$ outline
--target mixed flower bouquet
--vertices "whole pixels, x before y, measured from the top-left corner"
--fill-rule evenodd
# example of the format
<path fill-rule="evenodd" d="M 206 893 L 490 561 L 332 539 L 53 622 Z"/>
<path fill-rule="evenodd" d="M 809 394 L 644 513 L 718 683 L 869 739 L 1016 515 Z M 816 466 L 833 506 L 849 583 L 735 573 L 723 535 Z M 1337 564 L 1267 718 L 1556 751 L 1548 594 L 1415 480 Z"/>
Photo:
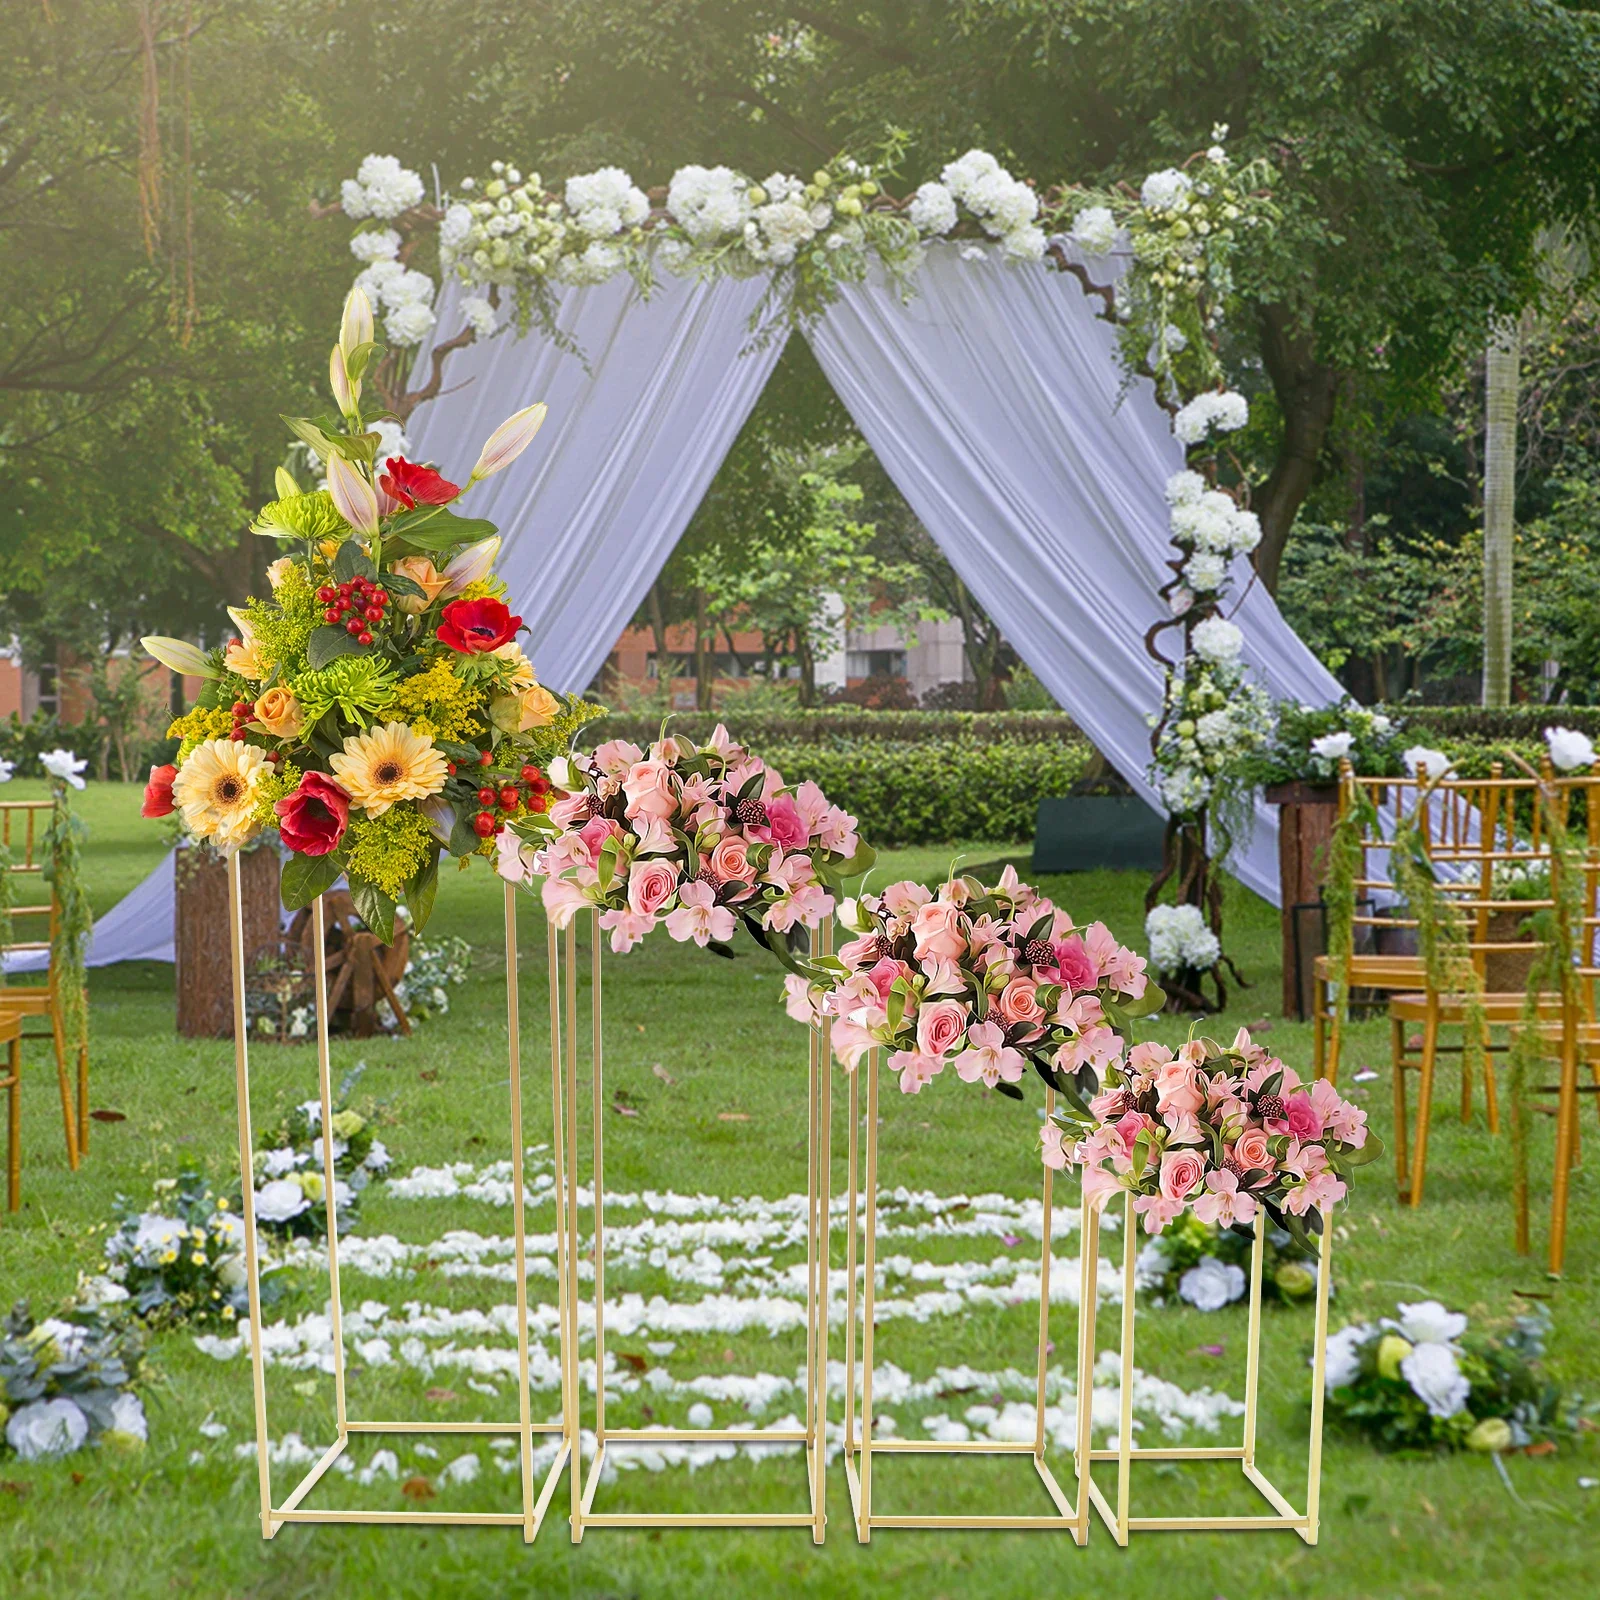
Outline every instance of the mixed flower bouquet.
<path fill-rule="evenodd" d="M 1347 1326 L 1328 1338 L 1326 1380 L 1329 1415 L 1367 1434 L 1383 1449 L 1469 1449 L 1489 1453 L 1536 1446 L 1581 1426 L 1581 1402 L 1545 1373 L 1541 1364 L 1551 1319 L 1544 1307 L 1516 1318 L 1503 1337 L 1469 1330 L 1468 1317 L 1431 1300 L 1397 1305 L 1395 1317 Z"/>
<path fill-rule="evenodd" d="M 1070 1092 L 1041 1132 L 1046 1165 L 1080 1167 L 1086 1199 L 1101 1202 L 1112 1193 L 1130 1191 L 1147 1233 L 1156 1234 L 1190 1210 L 1205 1223 L 1252 1224 L 1259 1209 L 1304 1247 L 1322 1226 L 1321 1212 L 1345 1197 L 1350 1170 L 1377 1157 L 1382 1147 L 1367 1129 L 1365 1112 L 1343 1099 L 1326 1079 L 1304 1086 L 1296 1073 L 1240 1031 L 1229 1047 L 1198 1037 L 1175 1051 L 1151 1040 L 1105 1059 L 1095 1092 L 1086 1099 Z"/>
<path fill-rule="evenodd" d="M 309 1100 L 291 1109 L 253 1154 L 256 1221 L 270 1231 L 286 1236 L 319 1236 L 327 1231 L 320 1100 Z M 336 1220 L 342 1232 L 357 1225 L 359 1197 L 372 1180 L 386 1174 L 391 1161 L 384 1145 L 374 1137 L 373 1121 L 347 1104 L 360 1067 L 343 1080 L 333 1103 L 332 1144 Z"/>
<path fill-rule="evenodd" d="M 30 1462 L 71 1454 L 92 1442 L 130 1450 L 141 1449 L 149 1434 L 142 1401 L 133 1391 L 142 1359 L 142 1343 L 133 1325 L 105 1317 L 99 1310 L 75 1305 L 62 1316 L 35 1323 L 25 1302 L 18 1302 L 0 1329 L 0 1417 L 4 1443 L 21 1461 Z"/>
<path fill-rule="evenodd" d="M 544 811 L 550 790 L 541 768 L 594 710 L 543 688 L 516 639 L 523 623 L 505 604 L 505 586 L 491 571 L 500 544 L 492 524 L 452 510 L 464 491 L 511 464 L 529 444 L 546 414 L 542 403 L 520 411 L 494 431 L 463 486 L 401 455 L 378 460 L 381 438 L 361 410 L 362 377 L 376 352 L 371 307 L 359 288 L 348 297 L 329 371 L 338 414 L 288 422 L 325 468 L 326 485 L 307 489 L 279 468 L 278 498 L 262 509 L 253 527 L 285 548 L 267 570 L 271 593 L 230 611 L 240 635 L 223 650 L 206 652 L 180 639 L 147 638 L 144 647 L 170 669 L 205 679 L 197 704 L 168 730 L 182 741 L 174 764 L 153 769 L 143 808 L 147 817 L 179 812 L 186 832 L 228 855 L 273 825 L 291 854 L 283 873 L 284 904 L 299 908 L 346 875 L 359 914 L 382 940 L 392 939 L 395 903 L 404 894 L 420 927 L 432 907 L 441 855 L 493 854 L 495 836 L 512 819 Z"/>
<path fill-rule="evenodd" d="M 1254 1226 L 1204 1223 L 1191 1208 L 1144 1245 L 1136 1261 L 1136 1277 L 1139 1288 L 1153 1292 L 1158 1304 L 1174 1298 L 1203 1311 L 1216 1311 L 1245 1297 L 1248 1289 L 1248 1269 L 1254 1243 Z M 1314 1255 L 1298 1245 L 1286 1230 L 1269 1227 L 1263 1241 L 1262 1297 L 1293 1304 L 1308 1299 L 1316 1290 L 1318 1264 Z"/>
<path fill-rule="evenodd" d="M 832 914 L 845 877 L 867 871 L 875 854 L 858 839 L 855 819 L 830 802 L 815 782 L 786 786 L 781 774 L 736 744 L 720 723 L 704 746 L 666 734 L 646 750 L 621 739 L 552 763 L 551 774 L 562 793 L 549 808 L 548 829 L 515 822 L 500 841 L 500 872 L 507 880 L 525 884 L 542 875 L 542 902 L 555 927 L 566 927 L 583 908 L 597 908 L 614 952 L 626 953 L 662 922 L 672 938 L 725 954 L 738 922 L 789 966 L 808 945 L 808 932 Z"/>
<path fill-rule="evenodd" d="M 1293 701 L 1279 701 L 1272 707 L 1271 730 L 1266 743 L 1246 764 L 1245 776 L 1254 784 L 1266 786 L 1295 782 L 1330 784 L 1337 781 L 1341 760 L 1348 759 L 1358 774 L 1373 776 L 1397 776 L 1406 770 L 1402 721 L 1347 700 L 1316 708 Z"/>
<path fill-rule="evenodd" d="M 992 889 L 969 877 L 953 877 L 936 892 L 910 881 L 891 884 L 878 896 L 864 895 L 841 910 L 841 921 L 858 935 L 833 956 L 812 962 L 814 976 L 788 979 L 790 1013 L 803 1021 L 829 1014 L 834 1052 L 851 1069 L 868 1050 L 882 1046 L 904 1093 L 917 1093 L 950 1063 L 960 1078 L 1021 1099 L 1018 1084 L 1030 1063 L 1048 1085 L 1073 1096 L 1120 1055 L 1128 1022 L 1161 1008 L 1165 997 L 1146 977 L 1144 960 L 1118 942 L 1102 922 L 1078 930 L 1071 917 L 1020 880 L 1009 865 Z"/>

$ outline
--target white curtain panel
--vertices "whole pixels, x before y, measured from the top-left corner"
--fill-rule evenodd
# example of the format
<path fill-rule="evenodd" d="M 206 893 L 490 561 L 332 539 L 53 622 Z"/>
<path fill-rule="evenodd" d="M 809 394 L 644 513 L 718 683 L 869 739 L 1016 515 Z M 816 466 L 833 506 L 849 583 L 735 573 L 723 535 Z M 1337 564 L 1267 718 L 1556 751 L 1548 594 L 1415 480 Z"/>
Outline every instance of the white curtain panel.
<path fill-rule="evenodd" d="M 151 960 L 169 962 L 174 960 L 175 901 L 174 854 L 170 851 L 150 876 L 96 921 L 86 958 L 87 965 L 98 967 L 129 960 Z M 47 951 L 7 952 L 3 968 L 6 973 L 47 971 L 49 960 Z"/>
<path fill-rule="evenodd" d="M 996 251 L 946 244 L 931 249 L 909 304 L 882 281 L 847 288 L 808 336 L 821 366 L 889 474 L 960 575 L 1051 693 L 1152 806 L 1158 803 L 1144 774 L 1150 758 L 1148 716 L 1161 705 L 1162 669 L 1144 650 L 1144 632 L 1164 614 L 1156 591 L 1171 574 L 1165 482 L 1185 461 L 1149 383 L 1140 379 L 1123 395 L 1114 333 L 1074 279 L 1046 266 L 1009 266 Z M 1285 623 L 1270 596 L 1258 587 L 1248 591 L 1235 617 L 1246 634 L 1245 656 L 1270 693 L 1321 704 L 1338 697 L 1341 688 Z M 1275 810 L 1262 805 L 1256 828 L 1232 865 L 1244 882 L 1275 904 L 1278 898 Z M 1237 563 L 1235 595 L 1249 584 L 1249 563 Z M 1170 653 L 1180 642 L 1176 630 L 1162 637 Z"/>

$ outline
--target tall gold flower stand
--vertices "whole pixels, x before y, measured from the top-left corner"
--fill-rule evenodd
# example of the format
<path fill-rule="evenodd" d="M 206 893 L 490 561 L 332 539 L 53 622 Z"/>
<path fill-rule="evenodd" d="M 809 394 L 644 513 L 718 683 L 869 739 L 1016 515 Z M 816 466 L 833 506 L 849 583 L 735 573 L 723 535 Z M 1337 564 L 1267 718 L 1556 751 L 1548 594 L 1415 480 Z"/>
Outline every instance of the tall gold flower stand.
<path fill-rule="evenodd" d="M 572 1542 L 580 1542 L 588 1528 L 753 1527 L 809 1527 L 817 1545 L 825 1538 L 825 1381 L 828 1328 L 826 1239 L 828 1206 L 830 1097 L 828 1023 L 809 1028 L 808 1237 L 806 1399 L 804 1428 L 789 1430 L 609 1427 L 606 1417 L 604 1142 L 602 934 L 597 912 L 586 915 L 591 971 L 589 1046 L 593 1133 L 592 1166 L 594 1249 L 595 1454 L 585 1478 L 578 1469 L 578 1411 L 573 1407 Z M 806 1510 L 685 1513 L 594 1510 L 608 1452 L 615 1445 L 676 1443 L 804 1444 L 810 1504 Z M 575 925 L 565 929 L 565 1076 L 567 1097 L 565 1174 L 566 1204 L 564 1382 L 576 1400 L 578 1353 L 577 1117 L 579 948 Z M 552 1055 L 558 1055 L 564 1042 L 556 995 L 560 935 L 550 929 Z M 830 932 L 825 926 L 818 935 L 821 954 L 831 952 Z"/>
<path fill-rule="evenodd" d="M 1089 1473 L 1079 1472 L 1076 1503 L 1062 1489 L 1046 1460 L 1045 1399 L 1049 1339 L 1053 1172 L 1046 1166 L 1043 1180 L 1035 1435 L 1032 1441 L 874 1439 L 873 1433 L 874 1322 L 878 1164 L 878 1103 L 879 1051 L 873 1049 L 849 1079 L 847 1300 L 845 1339 L 846 1397 L 844 1427 L 844 1458 L 858 1542 L 869 1543 L 874 1528 L 1049 1529 L 1069 1531 L 1077 1545 L 1085 1544 L 1090 1523 L 1087 1496 Z M 908 1454 L 1029 1456 L 1054 1507 L 1054 1512 L 983 1515 L 885 1514 L 874 1508 L 873 1458 Z M 1079 1399 L 1074 1461 L 1081 1461 L 1089 1450 L 1090 1410 L 1084 1401 L 1085 1343 L 1092 1338 L 1093 1283 L 1091 1259 L 1085 1246 L 1081 1268 L 1077 1370 Z M 865 1187 L 858 1186 L 861 1078 L 866 1077 Z M 857 1369 L 857 1235 L 861 1237 L 860 1373 Z M 1046 1111 L 1053 1107 L 1054 1093 L 1047 1089 Z"/>
<path fill-rule="evenodd" d="M 521 1526 L 525 1542 L 534 1539 L 574 1445 L 574 1393 L 563 1363 L 562 1421 L 534 1424 L 530 1416 L 528 1302 L 524 1200 L 524 1159 L 515 888 L 505 886 L 505 915 L 511 1153 L 518 1355 L 519 1419 L 513 1422 L 456 1422 L 357 1419 L 348 1416 L 341 1308 L 333 1139 L 322 1138 L 336 1437 L 279 1505 L 273 1504 L 265 1371 L 261 1347 L 260 1255 L 255 1214 L 240 862 L 235 854 L 229 861 L 229 900 L 243 1229 L 251 1337 L 251 1361 L 262 1533 L 269 1540 L 289 1523 L 353 1523 Z M 394 1511 L 307 1507 L 304 1502 L 357 1435 L 515 1435 L 520 1443 L 521 1512 Z M 331 1128 L 332 1111 L 324 904 L 320 896 L 313 905 L 318 1071 L 322 1130 Z M 559 1061 L 552 1060 L 552 1097 L 555 1131 L 558 1238 L 564 1239 Z M 536 1489 L 532 1461 L 533 1434 L 558 1434 L 562 1444 L 541 1485 Z M 562 1320 L 566 1327 L 565 1286 L 570 1279 L 562 1248 L 557 1248 Z"/>
<path fill-rule="evenodd" d="M 1323 1209 L 1318 1259 L 1306 1510 L 1300 1513 L 1256 1465 L 1261 1343 L 1261 1304 L 1266 1218 L 1264 1210 L 1257 1210 L 1248 1287 L 1249 1300 L 1243 1435 L 1239 1446 L 1132 1449 L 1132 1382 L 1136 1312 L 1136 1267 L 1139 1231 L 1131 1193 L 1126 1196 L 1123 1223 L 1123 1297 L 1121 1309 L 1121 1360 L 1123 1375 L 1117 1448 L 1086 1451 L 1090 1467 L 1084 1478 L 1094 1506 L 1119 1545 L 1126 1546 L 1131 1531 L 1202 1531 L 1295 1530 L 1307 1544 L 1316 1545 L 1318 1534 L 1332 1223 L 1328 1210 Z M 1131 1463 L 1138 1462 L 1238 1461 L 1246 1479 L 1273 1509 L 1267 1514 L 1198 1517 L 1130 1515 Z M 1085 1205 L 1083 1258 L 1086 1264 L 1087 1306 L 1096 1303 L 1101 1206 Z M 1114 1507 L 1091 1476 L 1093 1462 L 1117 1462 L 1116 1498 Z M 1095 1360 L 1095 1326 L 1091 1316 L 1081 1357 L 1080 1392 L 1087 1392 Z"/>

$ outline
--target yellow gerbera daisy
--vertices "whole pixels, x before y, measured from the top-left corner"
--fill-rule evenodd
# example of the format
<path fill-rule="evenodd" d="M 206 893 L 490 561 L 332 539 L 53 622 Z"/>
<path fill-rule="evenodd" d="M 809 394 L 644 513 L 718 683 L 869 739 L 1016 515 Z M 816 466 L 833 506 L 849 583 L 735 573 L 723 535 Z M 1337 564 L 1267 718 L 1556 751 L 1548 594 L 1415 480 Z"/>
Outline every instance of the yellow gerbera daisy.
<path fill-rule="evenodd" d="M 345 739 L 343 751 L 330 757 L 330 766 L 341 785 L 370 818 L 380 816 L 398 801 L 420 799 L 441 792 L 447 776 L 447 760 L 427 735 L 419 735 L 402 722 L 390 722 Z"/>
<path fill-rule="evenodd" d="M 173 796 L 189 831 L 197 837 L 210 841 L 225 854 L 235 851 L 257 831 L 254 816 L 258 787 L 265 763 L 265 752 L 255 745 L 223 738 L 212 738 L 197 745 L 182 766 L 173 784 Z"/>

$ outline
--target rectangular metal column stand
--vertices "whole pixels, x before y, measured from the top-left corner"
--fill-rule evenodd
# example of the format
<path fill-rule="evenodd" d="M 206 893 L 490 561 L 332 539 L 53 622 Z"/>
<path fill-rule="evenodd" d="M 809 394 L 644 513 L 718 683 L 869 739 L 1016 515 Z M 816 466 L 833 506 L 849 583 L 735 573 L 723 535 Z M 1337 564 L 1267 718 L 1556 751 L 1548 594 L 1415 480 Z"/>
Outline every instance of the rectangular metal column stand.
<path fill-rule="evenodd" d="M 603 1081 L 602 933 L 596 912 L 586 919 L 592 940 L 591 1070 L 593 1132 L 595 1453 L 586 1476 L 579 1474 L 579 1416 L 576 1401 L 578 1280 L 576 1118 L 577 1036 L 577 940 L 573 924 L 566 931 L 567 1204 L 566 1299 L 569 1309 L 567 1356 L 573 1383 L 573 1458 L 571 1524 L 574 1544 L 591 1528 L 748 1527 L 810 1527 L 815 1544 L 825 1540 L 825 1444 L 827 1317 L 828 1126 L 831 1112 L 828 1070 L 829 1025 L 826 1019 L 810 1030 L 808 1165 L 807 1377 L 805 1427 L 793 1430 L 616 1428 L 606 1423 L 605 1350 L 604 1090 Z M 806 1511 L 686 1513 L 596 1512 L 593 1507 L 610 1445 L 670 1443 L 803 1444 L 806 1453 L 809 1507 Z M 831 953 L 831 930 L 826 924 L 817 934 L 821 954 Z M 560 1050 L 559 1021 L 552 1007 L 553 1053 Z M 555 968 L 556 935 L 552 929 L 552 973 Z"/>
<path fill-rule="evenodd" d="M 260 1510 L 263 1538 L 271 1539 L 288 1523 L 344 1523 L 521 1526 L 525 1542 L 535 1538 L 574 1441 L 572 1394 L 564 1378 L 562 1421 L 535 1424 L 530 1417 L 528 1308 L 515 888 L 505 885 L 506 968 L 516 1296 L 517 1300 L 519 1419 L 515 1422 L 440 1422 L 351 1419 L 347 1412 L 336 1215 L 324 904 L 320 896 L 313 903 L 313 920 L 319 1088 L 327 1233 L 336 1438 L 278 1507 L 273 1505 L 265 1372 L 260 1340 L 261 1321 L 259 1251 L 255 1212 L 240 868 L 237 854 L 229 858 L 229 908 L 232 960 L 239 1145 Z M 442 1512 L 304 1508 L 304 1500 L 356 1436 L 366 1434 L 514 1434 L 519 1439 L 522 1498 L 521 1512 Z M 532 1465 L 532 1434 L 558 1434 L 562 1445 L 536 1497 Z M 559 1062 L 552 1061 L 552 1090 L 556 1116 L 558 1239 L 562 1187 Z M 565 1313 L 566 1262 L 558 1247 L 558 1278 Z"/>
<path fill-rule="evenodd" d="M 1117 1461 L 1118 1469 L 1115 1509 L 1092 1479 L 1092 1465 L 1085 1477 L 1093 1504 L 1118 1544 L 1126 1547 L 1130 1531 L 1221 1531 L 1293 1529 L 1310 1546 L 1318 1541 L 1321 1463 L 1332 1224 L 1331 1212 L 1323 1209 L 1318 1260 L 1306 1511 L 1299 1512 L 1256 1466 L 1262 1287 L 1266 1217 L 1258 1207 L 1251 1260 L 1245 1406 L 1241 1446 L 1132 1448 L 1132 1384 L 1126 1379 L 1133 1366 L 1136 1295 L 1137 1221 L 1131 1192 L 1125 1197 L 1121 1335 L 1122 1386 L 1117 1449 L 1087 1450 L 1088 1462 Z M 1234 1461 L 1240 1463 L 1245 1478 L 1273 1508 L 1274 1514 L 1202 1517 L 1131 1516 L 1129 1512 L 1131 1463 L 1136 1456 L 1139 1461 Z M 1092 1236 L 1094 1248 L 1085 1243 L 1088 1305 L 1097 1291 L 1099 1207 L 1086 1207 L 1085 1227 Z M 1094 1362 L 1094 1320 L 1090 1317 L 1081 1388 L 1090 1380 Z"/>
<path fill-rule="evenodd" d="M 872 1401 L 874 1333 L 879 1051 L 873 1048 L 850 1077 L 849 1094 L 847 1300 L 845 1339 L 846 1395 L 844 1457 L 858 1541 L 867 1543 L 874 1528 L 1050 1529 L 1069 1531 L 1077 1545 L 1085 1544 L 1089 1526 L 1086 1471 L 1079 1474 L 1077 1503 L 1072 1505 L 1045 1460 L 1045 1389 L 1048 1358 L 1052 1229 L 1053 1171 L 1044 1167 L 1035 1436 L 1032 1441 L 957 1441 L 874 1439 Z M 1028 1455 L 1057 1510 L 1046 1514 L 944 1515 L 881 1514 L 873 1509 L 873 1458 L 894 1454 Z M 855 1413 L 858 1382 L 855 1357 L 857 1318 L 856 1248 L 858 1229 L 858 1149 L 861 1124 L 859 1083 L 864 1070 L 866 1077 L 864 1213 L 859 1224 L 862 1235 L 861 1414 L 858 1432 Z M 1083 1400 L 1084 1345 L 1093 1321 L 1082 1309 L 1093 1301 L 1080 1299 L 1078 1352 L 1079 1396 L 1075 1462 L 1082 1460 L 1089 1446 L 1089 1410 Z M 1054 1092 L 1047 1089 L 1046 1110 L 1053 1106 Z M 1080 1286 L 1086 1286 L 1087 1269 L 1080 1270 Z"/>

